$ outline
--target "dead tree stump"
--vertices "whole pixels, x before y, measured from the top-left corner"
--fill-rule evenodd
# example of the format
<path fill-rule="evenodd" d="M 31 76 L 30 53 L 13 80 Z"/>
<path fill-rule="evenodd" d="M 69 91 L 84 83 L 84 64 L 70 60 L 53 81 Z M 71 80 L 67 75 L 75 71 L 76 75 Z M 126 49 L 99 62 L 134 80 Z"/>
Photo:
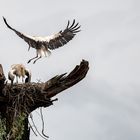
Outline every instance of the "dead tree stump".
<path fill-rule="evenodd" d="M 6 83 L 5 80 L 6 80 L 4 74 L 3 69 L 1 64 L 0 67 L 0 139 L 3 140 L 29 140 L 30 130 L 28 123 L 28 117 L 31 112 L 40 107 L 48 107 L 54 103 L 52 102 L 58 99 L 52 100 L 51 98 L 58 94 L 62 91 L 74 85 L 83 79 L 86 75 L 88 71 L 89 67 L 88 61 L 82 60 L 82 61 L 79 66 L 78 64 L 69 74 L 64 74 L 58 75 L 43 83 L 33 83 L 15 84 L 11 86 L 11 85 Z"/>

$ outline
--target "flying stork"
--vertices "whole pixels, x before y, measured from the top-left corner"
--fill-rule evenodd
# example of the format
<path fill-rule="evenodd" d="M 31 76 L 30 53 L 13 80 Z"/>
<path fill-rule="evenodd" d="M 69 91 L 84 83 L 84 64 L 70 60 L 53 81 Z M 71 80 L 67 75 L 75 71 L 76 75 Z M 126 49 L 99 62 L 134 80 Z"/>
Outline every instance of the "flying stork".
<path fill-rule="evenodd" d="M 70 26 L 70 22 L 69 19 L 66 27 L 62 32 L 62 30 L 57 33 L 53 34 L 49 36 L 44 37 L 36 36 L 31 36 L 20 32 L 13 28 L 9 25 L 4 17 L 3 18 L 3 19 L 8 28 L 12 30 L 21 38 L 26 42 L 27 42 L 29 46 L 28 50 L 29 50 L 31 46 L 32 48 L 36 49 L 36 56 L 30 59 L 28 62 L 29 63 L 33 60 L 34 60 L 33 64 L 34 63 L 39 59 L 44 56 L 46 56 L 46 54 L 50 55 L 51 54 L 50 50 L 51 50 L 61 47 L 70 41 L 76 34 L 76 33 L 80 31 L 81 30 L 79 30 L 81 26 L 79 26 L 79 23 L 75 23 L 75 18 L 73 21 L 71 25 Z"/>
<path fill-rule="evenodd" d="M 11 84 L 12 86 L 15 78 L 16 76 L 16 83 L 18 83 L 18 78 L 22 77 L 22 81 L 23 83 L 25 78 L 25 84 L 26 83 L 32 82 L 31 81 L 31 74 L 30 70 L 29 70 L 26 68 L 25 67 L 23 64 L 15 64 L 11 65 L 11 68 L 9 72 L 8 73 L 8 78 L 11 82 Z M 26 80 L 25 77 L 25 75 L 26 76 Z"/>

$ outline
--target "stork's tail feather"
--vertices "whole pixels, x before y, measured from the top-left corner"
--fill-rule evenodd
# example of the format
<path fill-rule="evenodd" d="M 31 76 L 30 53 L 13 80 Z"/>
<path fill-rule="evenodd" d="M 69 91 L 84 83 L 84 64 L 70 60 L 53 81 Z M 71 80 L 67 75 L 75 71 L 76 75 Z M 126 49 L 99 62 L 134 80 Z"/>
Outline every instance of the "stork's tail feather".
<path fill-rule="evenodd" d="M 47 50 L 48 58 L 51 54 L 51 51 Z"/>

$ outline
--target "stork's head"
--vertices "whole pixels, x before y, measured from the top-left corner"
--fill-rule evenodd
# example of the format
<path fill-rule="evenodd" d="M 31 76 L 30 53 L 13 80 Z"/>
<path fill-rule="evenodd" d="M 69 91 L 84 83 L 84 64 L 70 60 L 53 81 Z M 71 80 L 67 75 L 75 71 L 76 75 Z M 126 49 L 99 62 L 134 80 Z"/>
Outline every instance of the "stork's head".
<path fill-rule="evenodd" d="M 26 68 L 25 73 L 26 77 L 27 76 L 25 80 L 25 83 L 27 83 L 31 82 L 31 74 L 30 70 L 27 70 Z"/>

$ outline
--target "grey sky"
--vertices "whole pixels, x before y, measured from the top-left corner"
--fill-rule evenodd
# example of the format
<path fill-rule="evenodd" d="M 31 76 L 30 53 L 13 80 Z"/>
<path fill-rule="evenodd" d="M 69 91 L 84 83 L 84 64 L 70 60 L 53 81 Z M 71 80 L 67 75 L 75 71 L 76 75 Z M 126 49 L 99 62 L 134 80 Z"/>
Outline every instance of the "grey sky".
<path fill-rule="evenodd" d="M 88 60 L 90 64 L 90 69 L 88 75 L 82 82 L 58 95 L 59 101 L 52 106 L 43 110 L 44 114 L 46 127 L 44 127 L 51 140 L 133 140 L 140 140 L 140 97 L 139 93 L 140 89 L 140 77 L 139 73 L 140 69 L 140 54 L 140 0 L 74 0 L 68 1 L 64 0 L 54 1 L 42 0 L 38 1 L 32 0 L 28 1 L 28 0 L 21 1 L 17 0 L 7 1 L 9 0 L 1 0 L 0 7 L 1 20 L 0 21 L 0 36 L 1 40 L 0 55 L 1 64 L 3 65 L 6 76 L 11 64 L 18 63 L 22 63 L 32 70 L 33 80 L 41 79 L 42 81 L 46 81 L 54 75 L 71 71 L 75 65 L 79 64 L 82 59 Z M 10 25 L 23 32 L 32 35 L 40 35 L 45 36 L 63 29 L 66 25 L 69 18 L 71 20 L 75 18 L 82 26 L 82 31 L 67 45 L 57 50 L 52 51 L 52 55 L 48 58 L 44 58 L 36 63 L 35 65 L 26 63 L 29 59 L 35 55 L 35 50 L 31 49 L 28 53 L 28 45 L 5 26 L 1 16 L 5 16 Z M 36 112 L 34 113 L 35 122 L 41 130 L 40 118 Z M 31 140 L 43 140 L 38 136 L 37 138 L 31 133 Z"/>

